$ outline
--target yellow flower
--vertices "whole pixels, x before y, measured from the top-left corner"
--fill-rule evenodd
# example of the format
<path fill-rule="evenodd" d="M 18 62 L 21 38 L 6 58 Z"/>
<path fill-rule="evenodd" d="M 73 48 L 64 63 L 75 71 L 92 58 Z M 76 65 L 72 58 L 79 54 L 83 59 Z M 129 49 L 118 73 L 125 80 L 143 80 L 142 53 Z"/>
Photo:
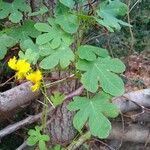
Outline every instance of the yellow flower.
<path fill-rule="evenodd" d="M 31 87 L 31 88 L 33 92 L 39 89 L 41 84 L 41 82 L 38 82 Z"/>
<path fill-rule="evenodd" d="M 11 57 L 8 63 L 8 65 L 11 69 L 16 70 L 17 67 L 16 66 L 17 61 L 15 55 L 12 59 Z"/>
<path fill-rule="evenodd" d="M 24 79 L 22 78 L 26 77 L 27 73 L 31 70 L 32 70 L 30 65 L 27 61 L 26 63 L 26 60 L 18 60 L 16 64 L 16 71 L 17 69 L 16 75 L 17 79 Z"/>
<path fill-rule="evenodd" d="M 41 85 L 42 75 L 41 71 L 39 70 L 38 70 L 34 72 L 33 71 L 30 64 L 25 60 L 17 60 L 15 56 L 9 60 L 8 65 L 10 68 L 16 71 L 15 77 L 18 79 L 22 79 L 25 78 L 33 83 L 34 85 L 31 87 L 33 92 L 39 89 Z"/>
<path fill-rule="evenodd" d="M 8 65 L 10 68 L 16 71 L 16 74 L 15 75 L 17 79 L 23 79 L 30 70 L 32 70 L 30 64 L 25 60 L 17 60 L 15 56 L 9 60 Z"/>
<path fill-rule="evenodd" d="M 24 73 L 26 73 L 30 71 L 31 69 L 31 67 L 29 63 L 27 62 L 25 61 L 27 60 L 18 60 L 16 65 L 17 67 L 17 71 Z"/>
<path fill-rule="evenodd" d="M 31 73 L 26 76 L 26 79 L 32 81 L 34 83 L 38 82 L 38 81 L 42 80 L 42 74 L 40 70 L 38 70 L 36 71 Z"/>
<path fill-rule="evenodd" d="M 41 84 L 42 76 L 42 74 L 40 70 L 38 70 L 36 71 L 31 73 L 26 76 L 26 79 L 34 83 L 34 85 L 32 87 L 32 91 L 35 91 L 39 89 Z"/>

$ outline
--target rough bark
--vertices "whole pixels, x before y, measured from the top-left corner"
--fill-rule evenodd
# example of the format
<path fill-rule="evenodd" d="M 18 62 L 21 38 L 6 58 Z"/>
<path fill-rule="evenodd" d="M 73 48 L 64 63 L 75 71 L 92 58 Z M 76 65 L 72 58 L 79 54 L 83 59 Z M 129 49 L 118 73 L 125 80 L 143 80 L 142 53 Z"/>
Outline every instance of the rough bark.
<path fill-rule="evenodd" d="M 47 130 L 50 134 L 52 138 L 53 139 L 51 139 L 53 143 L 58 143 L 62 145 L 67 145 L 75 136 L 77 132 L 76 131 L 73 127 L 72 121 L 73 117 L 73 112 L 68 111 L 66 107 L 68 103 L 71 99 L 69 96 L 60 107 L 58 107 L 53 115 L 54 115 L 53 119 L 49 125 L 47 126 Z M 55 89 L 62 93 L 64 93 L 66 95 L 73 92 L 74 91 L 80 86 L 76 80 L 72 80 L 64 83 L 59 84 L 53 89 L 55 92 Z M 59 76 L 61 78 L 66 78 L 64 77 L 69 76 L 68 73 L 63 72 L 59 74 L 56 73 L 51 76 Z M 83 91 L 83 87 L 82 86 L 81 91 Z"/>

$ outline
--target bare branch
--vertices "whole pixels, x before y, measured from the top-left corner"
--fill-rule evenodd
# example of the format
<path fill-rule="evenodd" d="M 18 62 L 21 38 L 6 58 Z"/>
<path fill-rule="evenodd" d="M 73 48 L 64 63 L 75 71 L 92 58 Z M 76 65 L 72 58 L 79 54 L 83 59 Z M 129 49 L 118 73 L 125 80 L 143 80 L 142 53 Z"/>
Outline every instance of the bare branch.
<path fill-rule="evenodd" d="M 0 139 L 5 136 L 12 133 L 13 132 L 19 129 L 28 124 L 32 124 L 32 123 L 37 121 L 37 120 L 41 118 L 42 114 L 43 113 L 40 113 L 34 116 L 30 116 L 25 119 L 18 122 L 12 125 L 10 125 L 0 131 Z"/>
<path fill-rule="evenodd" d="M 12 125 L 10 125 L 0 131 L 0 139 L 5 136 L 12 133 L 13 132 L 14 132 L 19 129 L 28 124 L 33 124 L 31 123 L 35 122 L 41 118 L 42 114 L 43 113 L 39 113 L 39 114 L 32 116 L 27 117 L 27 118 Z M 77 95 L 80 95 L 81 94 L 83 90 L 83 86 L 80 87 L 76 90 L 69 94 L 65 96 L 65 100 L 67 99 L 71 99 L 73 97 Z M 50 116 L 51 114 L 54 109 L 52 108 L 50 108 L 48 113 L 49 113 Z"/>

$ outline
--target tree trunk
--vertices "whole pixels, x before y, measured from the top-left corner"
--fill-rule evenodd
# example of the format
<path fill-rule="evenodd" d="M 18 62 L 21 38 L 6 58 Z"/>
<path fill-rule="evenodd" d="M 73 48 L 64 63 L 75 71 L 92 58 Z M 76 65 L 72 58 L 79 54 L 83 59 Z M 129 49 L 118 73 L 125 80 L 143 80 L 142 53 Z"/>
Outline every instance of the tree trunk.
<path fill-rule="evenodd" d="M 73 119 L 73 112 L 68 111 L 66 107 L 69 102 L 72 99 L 66 99 L 63 104 L 56 109 L 55 113 L 51 117 L 53 118 L 49 125 L 48 124 L 47 129 L 48 133 L 50 133 L 52 143 L 57 143 L 65 146 L 65 145 L 69 144 L 71 140 L 75 137 L 76 133 L 76 131 L 73 127 L 72 121 Z M 78 81 L 77 83 L 76 80 L 71 80 L 66 82 L 57 85 L 57 86 L 53 88 L 53 92 L 58 91 L 66 95 L 67 95 L 72 92 L 79 87 Z M 51 76 L 62 78 L 69 76 L 69 74 L 64 72 L 65 73 L 56 73 Z"/>

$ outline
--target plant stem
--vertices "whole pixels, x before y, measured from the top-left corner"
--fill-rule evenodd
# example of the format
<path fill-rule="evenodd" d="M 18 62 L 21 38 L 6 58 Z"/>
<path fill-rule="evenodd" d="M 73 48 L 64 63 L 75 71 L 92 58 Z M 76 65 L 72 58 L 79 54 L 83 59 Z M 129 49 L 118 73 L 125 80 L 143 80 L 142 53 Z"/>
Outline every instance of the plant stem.
<path fill-rule="evenodd" d="M 67 150 L 74 150 L 78 148 L 85 142 L 91 138 L 91 134 L 90 131 L 87 131 L 87 132 L 81 135 L 78 139 L 78 140 L 73 141 L 68 147 Z"/>
<path fill-rule="evenodd" d="M 0 83 L 0 87 L 4 86 L 6 84 L 14 78 L 16 76 L 12 76 L 12 77 L 8 79 L 8 80 L 1 84 Z"/>
<path fill-rule="evenodd" d="M 54 82 L 45 84 L 46 85 L 42 86 L 47 88 L 62 82 L 66 81 L 66 79 L 71 78 L 75 76 L 75 74 L 73 74 L 68 77 L 66 77 L 62 79 L 58 80 Z"/>
<path fill-rule="evenodd" d="M 43 90 L 41 87 L 41 91 L 44 96 L 44 104 L 46 105 L 43 106 L 42 117 L 42 126 L 43 132 L 46 127 L 46 124 L 48 112 L 48 101 L 49 101 L 51 105 L 55 108 L 53 104 L 50 100 L 47 95 L 46 87 L 44 86 L 43 86 Z M 43 85 L 44 85 L 44 79 L 43 81 Z"/>

